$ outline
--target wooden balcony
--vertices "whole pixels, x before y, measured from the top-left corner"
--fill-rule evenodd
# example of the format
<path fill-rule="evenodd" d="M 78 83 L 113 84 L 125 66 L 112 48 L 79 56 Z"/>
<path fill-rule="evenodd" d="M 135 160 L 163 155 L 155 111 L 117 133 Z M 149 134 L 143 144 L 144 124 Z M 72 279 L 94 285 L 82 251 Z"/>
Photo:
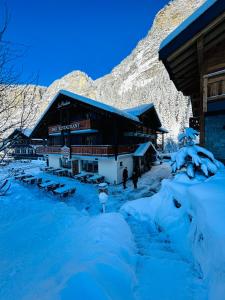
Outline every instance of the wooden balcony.
<path fill-rule="evenodd" d="M 78 145 L 80 146 L 71 146 L 71 154 L 77 155 L 92 156 L 111 156 L 115 154 L 115 150 L 114 146 L 110 145 L 89 146 L 82 145 Z M 49 146 L 43 147 L 45 146 L 41 147 L 38 147 L 36 151 L 39 154 L 62 154 L 62 147 L 56 146 Z M 137 146 L 138 145 L 119 145 L 118 148 L 118 154 L 121 154 L 132 153 L 136 150 Z"/>
<path fill-rule="evenodd" d="M 220 70 L 220 71 L 206 75 L 203 78 L 203 87 L 204 85 L 203 94 L 203 112 L 207 112 L 209 103 L 225 100 L 225 70 Z"/>
<path fill-rule="evenodd" d="M 56 146 L 41 146 L 36 148 L 36 153 L 41 154 L 61 154 L 62 152 L 62 147 Z"/>

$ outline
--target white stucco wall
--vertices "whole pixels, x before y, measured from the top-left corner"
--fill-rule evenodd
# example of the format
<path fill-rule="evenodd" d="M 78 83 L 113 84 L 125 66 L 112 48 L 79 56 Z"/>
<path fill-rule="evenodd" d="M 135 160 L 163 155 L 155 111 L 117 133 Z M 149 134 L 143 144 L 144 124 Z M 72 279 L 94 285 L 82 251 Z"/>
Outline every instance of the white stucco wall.
<path fill-rule="evenodd" d="M 58 155 L 51 155 L 51 153 L 48 157 L 49 161 L 49 166 L 55 168 L 60 168 L 60 156 Z"/>
<path fill-rule="evenodd" d="M 110 158 L 100 159 L 98 161 L 98 172 L 100 175 L 105 176 L 105 180 L 110 183 L 113 184 L 120 184 L 122 181 L 122 174 L 125 167 L 127 167 L 128 171 L 128 176 L 131 177 L 133 170 L 133 159 L 132 155 L 122 155 L 118 156 L 117 161 L 116 161 L 114 157 Z M 55 168 L 60 168 L 60 155 L 49 155 L 49 166 Z M 82 157 L 82 160 L 91 160 L 96 161 L 94 157 L 92 159 L 89 157 Z M 81 159 L 79 159 L 79 171 L 81 171 Z M 121 161 L 122 162 L 122 166 L 120 166 Z"/>
<path fill-rule="evenodd" d="M 117 165 L 115 159 L 106 159 L 104 160 L 99 160 L 98 164 L 99 174 L 103 176 L 105 176 L 105 180 L 110 183 L 115 184 L 113 183 L 117 184 Z"/>
<path fill-rule="evenodd" d="M 99 174 L 105 176 L 106 181 L 107 181 L 114 184 L 120 184 L 122 181 L 122 174 L 125 167 L 127 167 L 128 171 L 128 176 L 131 177 L 133 170 L 133 159 L 132 155 L 122 155 L 118 156 L 117 161 L 113 158 L 104 160 L 99 160 Z M 121 161 L 122 162 L 122 166 L 120 166 Z"/>

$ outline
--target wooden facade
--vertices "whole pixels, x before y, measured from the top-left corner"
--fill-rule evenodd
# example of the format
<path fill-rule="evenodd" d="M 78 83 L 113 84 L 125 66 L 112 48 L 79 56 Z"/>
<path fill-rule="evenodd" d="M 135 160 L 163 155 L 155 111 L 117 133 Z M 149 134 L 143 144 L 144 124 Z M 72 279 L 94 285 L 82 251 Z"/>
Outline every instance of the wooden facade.
<path fill-rule="evenodd" d="M 29 135 L 30 135 L 30 130 L 23 130 L 15 129 L 13 132 L 8 138 L 9 144 L 10 142 L 9 150 L 7 154 L 15 159 L 36 159 L 43 155 L 40 153 L 36 150 L 43 146 L 43 140 L 39 139 L 31 139 Z"/>
<path fill-rule="evenodd" d="M 45 145 L 37 148 L 37 153 L 48 156 L 50 164 L 59 167 L 67 167 L 73 169 L 73 173 L 82 171 L 84 168 L 93 169 L 97 172 L 103 172 L 107 173 L 106 165 L 114 161 L 117 168 L 124 166 L 125 161 L 129 161 L 129 165 L 133 164 L 133 160 L 132 156 L 140 144 L 150 141 L 156 146 L 158 133 L 164 134 L 165 133 L 161 128 L 161 122 L 153 105 L 149 106 L 138 115 L 126 112 L 87 98 L 65 91 L 60 91 L 36 125 L 32 133 L 32 138 L 41 138 L 47 141 Z M 113 171 L 117 175 L 118 169 Z M 116 178 L 116 182 L 122 181 Z M 110 168 L 107 172 L 111 173 Z"/>
<path fill-rule="evenodd" d="M 169 73 L 171 79 L 179 91 L 182 91 L 185 96 L 190 96 L 192 103 L 193 117 L 190 121 L 195 127 L 199 124 L 201 144 L 212 150 L 219 159 L 225 160 L 225 141 L 224 137 L 225 115 L 225 24 L 225 2 L 220 0 L 215 1 L 208 1 L 196 12 L 179 27 L 168 37 L 168 41 L 163 42 L 159 54 L 160 59 L 162 60 Z M 216 116 L 221 116 L 219 124 L 215 124 Z M 214 135 L 216 146 L 213 143 L 212 135 Z M 221 152 L 218 147 L 221 147 Z"/>

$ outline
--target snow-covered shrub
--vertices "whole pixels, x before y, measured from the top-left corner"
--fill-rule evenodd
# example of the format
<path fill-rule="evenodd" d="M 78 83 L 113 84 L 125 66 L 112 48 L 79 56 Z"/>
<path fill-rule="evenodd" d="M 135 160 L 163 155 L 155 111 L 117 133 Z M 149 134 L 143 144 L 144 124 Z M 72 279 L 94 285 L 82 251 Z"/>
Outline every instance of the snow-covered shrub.
<path fill-rule="evenodd" d="M 212 175 L 216 173 L 219 168 L 223 166 L 222 162 L 217 161 L 212 153 L 206 149 L 196 144 L 196 141 L 199 135 L 197 131 L 191 128 L 185 128 L 183 133 L 179 134 L 178 139 L 179 143 L 183 145 L 179 150 L 171 155 L 171 160 L 172 172 L 176 172 L 181 169 L 185 169 L 188 176 L 191 178 L 195 177 L 197 171 L 204 174 L 207 177 Z"/>

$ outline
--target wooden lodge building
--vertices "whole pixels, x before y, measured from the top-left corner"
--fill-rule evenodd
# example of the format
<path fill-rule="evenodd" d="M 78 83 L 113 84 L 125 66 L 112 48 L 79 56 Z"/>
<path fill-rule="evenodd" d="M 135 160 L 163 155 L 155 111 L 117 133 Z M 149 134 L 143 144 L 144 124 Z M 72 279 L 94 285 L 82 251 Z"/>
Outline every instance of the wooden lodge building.
<path fill-rule="evenodd" d="M 160 47 L 159 56 L 169 73 L 171 79 L 179 91 L 182 91 L 185 96 L 191 96 L 193 116 L 190 121 L 190 126 L 196 128 L 200 128 L 200 138 L 201 144 L 211 150 L 218 159 L 225 161 L 225 0 L 208 0 L 163 41 Z"/>
<path fill-rule="evenodd" d="M 126 166 L 130 177 L 134 167 L 139 166 L 142 172 L 150 169 L 157 143 L 157 134 L 163 134 L 168 131 L 161 128 L 161 123 L 153 104 L 148 104 L 140 106 L 136 108 L 125 110 L 120 110 L 113 107 L 64 90 L 61 90 L 50 103 L 46 110 L 37 123 L 32 132 L 31 137 L 44 139 L 46 144 L 42 147 L 37 148 L 38 153 L 48 156 L 49 166 L 56 168 L 68 168 L 73 175 L 83 171 L 101 174 L 109 183 L 121 183 L 123 170 Z"/>
<path fill-rule="evenodd" d="M 9 150 L 7 150 L 7 155 L 12 157 L 17 160 L 20 159 L 36 159 L 40 156 L 42 156 L 43 155 L 37 154 L 36 149 L 42 145 L 43 145 L 43 140 L 41 139 L 34 139 L 30 138 L 31 130 L 31 129 L 26 128 L 28 129 L 16 129 L 8 136 L 7 140 L 9 143 Z"/>

